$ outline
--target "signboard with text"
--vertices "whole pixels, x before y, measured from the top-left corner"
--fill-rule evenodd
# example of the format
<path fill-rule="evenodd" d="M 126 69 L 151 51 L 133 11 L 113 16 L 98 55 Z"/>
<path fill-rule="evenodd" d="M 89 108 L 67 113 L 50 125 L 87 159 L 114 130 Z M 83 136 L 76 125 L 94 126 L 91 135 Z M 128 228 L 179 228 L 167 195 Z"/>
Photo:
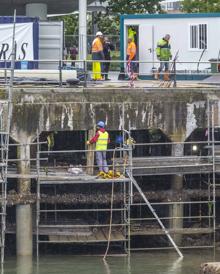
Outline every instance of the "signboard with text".
<path fill-rule="evenodd" d="M 33 31 L 33 23 L 20 23 L 15 25 L 15 50 L 16 54 L 15 59 L 18 60 L 30 60 L 30 61 L 34 60 L 34 52 Z M 0 24 L 0 60 L 9 60 L 11 56 L 12 50 L 13 25 L 14 24 Z"/>

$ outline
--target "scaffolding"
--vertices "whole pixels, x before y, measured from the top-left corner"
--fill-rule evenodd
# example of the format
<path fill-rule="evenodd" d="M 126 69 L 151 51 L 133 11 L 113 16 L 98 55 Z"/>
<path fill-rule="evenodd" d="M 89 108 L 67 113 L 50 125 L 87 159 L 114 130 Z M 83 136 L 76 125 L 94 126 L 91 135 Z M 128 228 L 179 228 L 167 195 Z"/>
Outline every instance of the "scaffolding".
<path fill-rule="evenodd" d="M 74 176 L 58 169 L 58 167 L 43 169 L 40 164 L 39 159 L 37 167 L 38 171 L 37 194 L 37 205 L 36 230 L 37 258 L 39 255 L 39 245 L 44 243 L 51 244 L 71 244 L 93 244 L 107 243 L 107 250 L 104 257 L 106 257 L 110 244 L 119 243 L 123 248 L 124 252 L 130 255 L 131 247 L 131 239 L 132 235 L 131 228 L 131 207 L 134 206 L 133 198 L 134 194 L 134 188 L 136 188 L 146 204 L 161 227 L 180 257 L 182 257 L 182 254 L 169 233 L 144 194 L 133 176 L 132 148 L 133 144 L 128 140 L 132 140 L 128 131 L 123 131 L 128 135 L 127 141 L 123 143 L 122 147 L 107 151 L 113 154 L 113 158 L 111 167 L 113 172 L 120 171 L 120 177 L 106 178 L 105 179 L 89 175 L 84 172 L 80 175 Z M 43 188 L 47 187 L 47 193 L 53 191 L 57 194 L 57 186 L 65 187 L 65 192 L 76 191 L 73 187 L 80 188 L 80 192 L 91 190 L 95 188 L 100 191 L 102 186 L 106 187 L 111 184 L 111 193 L 110 202 L 100 208 L 94 208 L 95 200 L 89 208 L 80 207 L 80 200 L 77 204 L 77 208 L 72 205 L 68 208 L 59 208 L 55 203 L 54 208 L 47 208 L 42 202 L 43 192 Z M 76 153 L 95 153 L 95 150 L 40 151 L 39 149 L 37 159 L 41 158 L 42 153 L 49 155 Z M 114 187 L 118 186 L 118 190 L 123 198 L 123 201 L 114 206 Z M 88 217 L 88 212 L 92 217 L 92 213 L 98 216 L 101 212 L 102 218 L 106 221 L 100 221 L 99 218 L 90 220 L 85 222 Z M 86 165 L 80 167 L 84 171 L 88 170 L 91 166 Z M 68 215 L 68 223 L 64 218 Z M 110 194 L 110 187 L 106 190 Z M 96 167 L 92 165 L 92 170 Z M 80 215 L 80 219 L 76 218 Z"/>
<path fill-rule="evenodd" d="M 184 236 L 188 235 L 209 235 L 214 240 L 208 245 L 205 244 L 192 246 L 192 244 L 188 245 L 181 245 L 182 241 L 177 239 L 177 243 L 178 249 L 191 248 L 213 248 L 215 244 L 215 195 L 213 190 L 213 195 L 207 194 L 210 187 L 209 183 L 205 190 L 209 199 L 203 200 L 192 200 L 186 201 L 182 200 L 182 194 L 184 198 L 184 190 L 180 189 L 178 193 L 179 196 L 176 200 L 171 196 L 169 201 L 168 191 L 161 191 L 158 189 L 156 193 L 150 191 L 144 192 L 143 187 L 137 183 L 137 178 L 144 175 L 146 183 L 148 176 L 155 176 L 174 175 L 183 176 L 187 174 L 207 174 L 209 179 L 213 175 L 212 181 L 214 186 L 215 171 L 216 173 L 215 153 L 210 156 L 202 156 L 158 157 L 149 157 L 149 159 L 137 159 L 133 158 L 133 174 L 136 179 L 133 179 L 133 183 L 141 197 L 143 201 L 140 201 L 136 198 L 131 205 L 133 212 L 131 219 L 131 238 L 141 237 L 143 243 L 155 236 L 161 239 L 162 245 L 155 247 L 148 247 L 144 246 L 140 247 L 131 246 L 131 251 L 156 250 L 171 249 L 172 247 L 164 241 L 163 235 L 167 236 L 167 231 L 176 239 L 180 235 Z M 197 220 L 204 227 L 193 227 Z M 190 211 L 187 217 L 184 211 L 184 207 Z M 159 144 L 135 144 L 147 146 L 157 145 Z M 167 228 L 159 223 L 161 221 L 165 222 Z M 175 216 L 171 210 L 173 206 L 177 212 L 174 211 Z M 192 213 L 191 207 L 199 214 Z M 184 144 L 195 144 L 195 142 L 188 142 Z M 150 196 L 151 202 L 146 198 Z M 162 143 L 165 145 L 174 143 Z M 211 218 L 213 225 L 209 222 Z M 211 142 L 213 146 L 214 151 L 214 142 Z M 164 198 L 166 201 L 160 201 Z M 208 145 L 207 142 L 203 144 Z M 191 163 L 188 162 L 190 159 Z M 144 217 L 144 212 L 146 212 Z"/>
<path fill-rule="evenodd" d="M 73 154 L 78 155 L 83 154 L 83 158 L 95 153 L 95 150 L 42 150 L 39 135 L 36 143 L 37 147 L 37 170 L 28 177 L 37 179 L 36 222 L 36 251 L 39 258 L 40 246 L 44 244 L 52 245 L 57 244 L 89 245 L 112 246 L 116 247 L 128 254 L 133 251 L 175 249 L 179 256 L 182 257 L 181 250 L 185 248 L 214 248 L 216 240 L 216 192 L 219 186 L 216 182 L 216 173 L 220 171 L 219 157 L 217 148 L 220 142 L 215 140 L 215 131 L 218 126 L 215 122 L 216 118 L 214 109 L 215 101 L 208 102 L 208 133 L 206 141 L 199 141 L 151 143 L 137 143 L 127 142 L 126 137 L 131 140 L 130 131 L 123 130 L 123 144 L 118 148 L 108 150 L 112 158 L 111 168 L 119 170 L 122 175 L 116 178 L 100 178 L 89 173 L 97 168 L 92 162 L 76 167 L 82 171 L 79 175 L 67 172 L 68 166 L 59 166 L 55 160 L 53 166 L 45 165 L 45 161 L 57 155 Z M 187 200 L 164 200 L 157 197 L 155 193 L 146 192 L 147 178 L 142 185 L 138 182 L 140 177 L 172 175 L 178 174 L 183 177 L 189 174 L 197 174 L 206 175 L 207 181 L 200 181 L 200 190 L 206 192 L 202 198 L 198 195 Z M 157 157 L 153 156 L 134 157 L 133 152 L 136 147 L 169 146 L 192 146 L 196 144 L 202 146 L 209 152 L 205 155 L 185 155 L 182 150 L 182 155 L 164 156 Z M 207 236 L 208 241 L 198 245 L 187 244 L 181 245 L 181 240 L 177 239 L 180 234 L 182 237 L 190 235 L 196 236 L 203 235 Z M 87 192 L 92 198 L 88 201 L 78 200 L 70 201 L 65 205 L 65 196 L 72 192 L 80 195 Z M 148 246 L 148 239 L 152 240 L 154 236 L 163 244 L 156 247 Z M 98 205 L 95 198 L 99 191 L 107 201 Z M 47 202 L 47 193 L 53 194 L 54 204 Z M 137 237 L 144 246 L 135 246 Z M 114 199 L 117 191 L 120 197 L 116 203 Z M 58 196 L 64 198 L 63 202 L 57 203 Z M 193 226 L 200 222 L 200 227 Z M 18 174 L 14 174 L 14 178 L 18 178 Z M 174 210 L 181 212 L 173 214 Z M 181 189 L 182 194 L 187 190 Z"/>
<path fill-rule="evenodd" d="M 42 168 L 38 160 L 37 201 L 36 233 L 37 257 L 39 256 L 39 245 L 44 243 L 51 244 L 95 244 L 106 244 L 110 242 L 123 248 L 127 253 L 129 249 L 127 234 L 129 225 L 128 196 L 128 189 L 127 185 L 131 180 L 123 175 L 122 176 L 103 179 L 93 175 L 88 175 L 86 171 L 96 166 L 83 165 L 78 170 L 82 171 L 80 175 L 76 175 L 66 172 L 66 169 L 50 168 L 45 171 L 45 168 Z M 95 188 L 99 192 L 101 187 L 105 192 L 112 189 L 111 196 L 111 203 L 107 203 L 101 208 L 94 203 L 88 207 L 77 205 L 73 203 L 66 208 L 62 208 L 55 203 L 53 208 L 46 208 L 46 205 L 41 203 L 44 188 L 47 188 L 47 192 L 53 191 L 56 195 L 58 187 L 62 191 L 63 187 L 67 193 L 68 191 L 76 192 L 79 187 L 81 192 L 91 190 L 93 192 Z M 39 151 L 37 157 L 39 160 L 42 154 L 46 155 L 67 154 L 94 153 L 94 150 L 69 150 L 67 151 Z M 114 206 L 114 187 L 118 190 L 124 198 L 124 203 Z M 123 155 L 128 152 L 128 148 L 118 148 L 114 150 L 108 150 L 108 153 Z M 112 214 L 117 215 L 117 221 L 112 219 Z M 100 214 L 105 221 L 100 220 Z M 114 169 L 114 162 L 112 167 Z"/>
<path fill-rule="evenodd" d="M 218 102 L 208 100 L 208 114 L 207 141 L 203 141 L 158 143 L 151 143 L 135 144 L 135 146 L 146 146 L 179 145 L 183 146 L 185 145 L 196 146 L 201 145 L 207 149 L 207 155 L 188 156 L 190 155 L 175 156 L 132 158 L 133 163 L 132 168 L 135 179 L 132 178 L 133 183 L 142 198 L 143 202 L 138 201 L 138 199 L 134 200 L 131 205 L 131 212 L 135 212 L 135 215 L 130 218 L 131 238 L 140 237 L 145 244 L 150 238 L 154 236 L 158 237 L 167 236 L 167 231 L 171 234 L 177 242 L 178 249 L 201 248 L 215 248 L 216 242 L 216 231 L 218 228 L 216 225 L 216 201 L 217 189 L 220 184 L 216 184 L 216 174 L 220 172 L 219 157 L 219 148 L 220 142 L 215 139 L 215 130 L 220 127 L 216 124 L 218 112 L 215 114 L 214 107 Z M 160 199 L 150 191 L 144 193 L 143 189 L 138 184 L 136 179 L 141 176 L 152 176 L 176 175 L 180 176 L 184 176 L 188 174 L 195 174 L 206 175 L 207 181 L 200 181 L 200 191 L 206 194 L 204 198 L 194 200 L 190 198 L 188 202 L 181 199 L 184 191 L 183 187 L 179 192 L 180 196 L 179 200 L 169 200 L 169 196 L 166 201 L 159 201 Z M 131 251 L 156 250 L 170 249 L 175 247 L 175 243 L 167 246 L 163 238 L 161 238 L 162 246 L 152 247 L 141 246 L 137 247 L 131 246 Z M 182 237 L 188 236 L 197 237 L 202 234 L 206 240 L 200 244 L 195 245 L 183 243 Z M 159 222 L 162 221 L 166 223 L 167 229 Z M 188 217 L 184 211 L 187 207 Z M 157 215 L 156 211 L 160 212 L 160 216 Z M 146 217 L 143 216 L 143 212 L 146 212 Z M 146 198 L 150 196 L 151 202 Z M 179 209 L 179 214 L 174 211 Z M 171 208 L 176 214 L 172 214 Z M 155 219 L 160 226 L 155 223 Z M 136 216 L 140 213 L 140 217 Z M 195 226 L 199 223 L 199 227 Z"/>
<path fill-rule="evenodd" d="M 1 151 L 0 162 L 1 178 L 0 176 L 1 202 L 0 212 L 1 218 L 1 228 L 0 226 L 1 231 L 0 236 L 1 258 L 1 266 L 4 262 L 5 252 L 5 245 L 6 223 L 6 218 L 7 196 L 7 191 L 8 169 L 8 162 L 9 158 L 8 154 L 9 150 L 9 143 L 10 129 L 12 113 L 12 101 L 13 85 L 14 79 L 15 57 L 15 49 L 16 45 L 15 38 L 16 11 L 14 11 L 13 29 L 12 40 L 12 46 L 10 74 L 10 79 L 8 83 L 6 80 L 6 91 L 3 97 L 0 101 L 0 141 Z"/>
<path fill-rule="evenodd" d="M 8 170 L 7 172 L 8 166 L 8 153 L 9 141 L 10 121 L 11 103 L 10 98 L 4 100 L 0 100 L 0 133 L 1 151 L 0 162 L 1 176 L 0 180 L 1 190 L 1 209 L 0 213 L 1 217 L 1 234 L 0 238 L 1 252 L 1 263 L 5 262 L 4 261 L 5 240 L 6 224 L 6 217 L 7 195 L 7 178 Z"/>

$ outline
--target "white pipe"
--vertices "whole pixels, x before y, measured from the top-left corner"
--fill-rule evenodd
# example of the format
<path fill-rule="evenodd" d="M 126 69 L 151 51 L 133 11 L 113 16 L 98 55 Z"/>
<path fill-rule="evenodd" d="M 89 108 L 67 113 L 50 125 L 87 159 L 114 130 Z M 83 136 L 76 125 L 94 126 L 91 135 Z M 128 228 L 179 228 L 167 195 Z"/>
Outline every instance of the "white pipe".
<path fill-rule="evenodd" d="M 79 0 L 79 59 L 82 60 L 86 60 L 87 58 L 87 0 Z"/>

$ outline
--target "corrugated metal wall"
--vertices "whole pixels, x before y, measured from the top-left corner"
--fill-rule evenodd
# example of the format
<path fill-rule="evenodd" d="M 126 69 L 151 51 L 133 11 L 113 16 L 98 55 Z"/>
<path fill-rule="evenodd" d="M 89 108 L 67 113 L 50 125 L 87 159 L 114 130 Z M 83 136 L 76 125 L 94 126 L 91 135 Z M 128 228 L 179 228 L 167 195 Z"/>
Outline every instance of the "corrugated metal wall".
<path fill-rule="evenodd" d="M 52 62 L 52 60 L 59 60 L 63 60 L 63 22 L 62 21 L 58 22 L 39 22 L 39 60 L 48 60 L 46 62 L 40 61 L 39 66 L 40 69 L 58 69 L 59 65 L 59 62 Z"/>

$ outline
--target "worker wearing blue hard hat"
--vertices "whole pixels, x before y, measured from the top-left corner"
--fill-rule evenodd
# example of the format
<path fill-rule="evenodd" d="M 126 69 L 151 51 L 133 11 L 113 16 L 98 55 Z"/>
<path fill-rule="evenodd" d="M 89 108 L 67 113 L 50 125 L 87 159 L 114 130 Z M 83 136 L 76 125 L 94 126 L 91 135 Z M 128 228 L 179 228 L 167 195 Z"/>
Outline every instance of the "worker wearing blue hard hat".
<path fill-rule="evenodd" d="M 105 128 L 105 123 L 103 121 L 99 121 L 97 124 L 97 126 L 101 128 Z"/>
<path fill-rule="evenodd" d="M 108 144 L 110 142 L 109 138 L 109 134 L 105 129 L 105 122 L 101 121 L 100 120 L 97 124 L 97 130 L 95 136 L 90 139 L 90 140 L 86 142 L 88 146 L 89 145 L 95 143 L 96 143 L 96 149 L 95 147 L 96 153 L 96 160 L 99 170 L 99 175 L 101 175 L 104 171 L 104 173 L 108 173 L 108 169 L 106 157 L 106 153 Z"/>

